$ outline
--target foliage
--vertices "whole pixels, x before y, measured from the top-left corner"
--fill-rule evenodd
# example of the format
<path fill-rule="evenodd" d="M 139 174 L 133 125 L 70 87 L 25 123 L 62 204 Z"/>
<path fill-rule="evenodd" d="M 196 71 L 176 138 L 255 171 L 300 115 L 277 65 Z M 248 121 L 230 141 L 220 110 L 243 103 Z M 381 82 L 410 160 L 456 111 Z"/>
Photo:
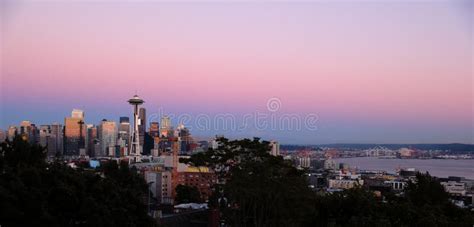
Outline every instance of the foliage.
<path fill-rule="evenodd" d="M 143 179 L 124 164 L 118 165 L 114 162 L 107 163 L 103 168 L 103 175 L 91 170 L 83 169 L 73 169 L 58 161 L 51 163 L 45 161 L 45 149 L 39 146 L 31 145 L 19 138 L 15 138 L 13 142 L 7 141 L 1 144 L 0 157 L 0 225 L 5 226 L 109 226 L 113 225 L 140 226 L 154 226 L 155 222 L 147 214 L 143 200 L 147 187 Z"/>
<path fill-rule="evenodd" d="M 206 152 L 195 154 L 189 159 L 184 159 L 180 161 L 197 166 L 208 166 L 217 173 L 219 183 L 215 188 L 216 193 L 211 201 L 211 206 L 217 207 L 219 201 L 228 222 L 235 226 L 257 226 L 300 225 L 304 223 L 306 214 L 312 208 L 306 201 L 311 200 L 313 195 L 308 187 L 303 171 L 298 170 L 289 162 L 280 157 L 273 156 L 268 153 L 269 147 L 269 142 L 261 142 L 258 138 L 230 141 L 225 138 L 220 138 L 218 142 L 220 146 L 216 149 L 210 149 Z"/>
<path fill-rule="evenodd" d="M 377 226 L 472 226 L 474 222 L 474 217 L 472 212 L 454 206 L 449 200 L 449 196 L 437 180 L 428 174 L 418 174 L 415 180 L 409 183 L 404 196 L 397 196 L 393 194 L 387 194 L 384 199 L 375 197 L 374 193 L 362 188 L 355 188 L 336 193 L 321 194 L 311 191 L 308 187 L 304 172 L 293 167 L 291 163 L 269 154 L 269 143 L 256 138 L 230 141 L 224 138 L 220 138 L 218 149 L 210 149 L 206 152 L 194 154 L 191 158 L 179 160 L 195 166 L 208 166 L 217 173 L 218 179 L 210 205 L 214 207 L 219 207 L 227 223 L 231 226 Z"/>
<path fill-rule="evenodd" d="M 176 188 L 176 197 L 175 199 L 176 203 L 180 204 L 183 203 L 198 203 L 202 202 L 202 200 L 199 191 L 196 187 L 193 186 L 179 185 Z"/>

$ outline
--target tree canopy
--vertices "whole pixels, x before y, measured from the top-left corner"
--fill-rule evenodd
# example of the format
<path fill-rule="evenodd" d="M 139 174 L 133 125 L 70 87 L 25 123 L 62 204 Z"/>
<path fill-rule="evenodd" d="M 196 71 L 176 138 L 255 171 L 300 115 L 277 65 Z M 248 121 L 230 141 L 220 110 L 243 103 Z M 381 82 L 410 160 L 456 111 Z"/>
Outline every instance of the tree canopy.
<path fill-rule="evenodd" d="M 198 203 L 202 202 L 202 201 L 199 190 L 194 186 L 178 185 L 175 190 L 176 190 L 176 196 L 175 200 L 177 204 L 186 203 Z"/>
<path fill-rule="evenodd" d="M 354 188 L 340 192 L 321 194 L 309 189 L 305 171 L 296 169 L 290 162 L 278 156 L 269 155 L 269 142 L 262 141 L 258 138 L 238 140 L 229 140 L 221 137 L 218 141 L 218 148 L 195 154 L 188 159 L 183 159 L 179 161 L 196 166 L 207 166 L 214 170 L 218 177 L 218 182 L 214 187 L 214 193 L 210 202 L 210 207 L 219 207 L 227 224 L 231 226 L 402 226 L 472 226 L 474 222 L 473 213 L 454 206 L 449 200 L 449 196 L 437 180 L 428 174 L 418 174 L 415 180 L 409 183 L 404 196 L 396 196 L 390 193 L 383 199 L 376 197 L 374 193 L 362 188 Z"/>
<path fill-rule="evenodd" d="M 110 226 L 115 225 L 124 226 L 155 226 L 155 221 L 148 216 L 144 201 L 147 191 L 147 186 L 143 178 L 124 164 L 119 165 L 115 162 L 106 163 L 101 172 L 79 168 L 74 170 L 58 160 L 51 163 L 45 162 L 45 148 L 36 145 L 32 145 L 18 137 L 11 141 L 7 141 L 1 144 L 0 155 L 0 225 L 5 226 Z"/>

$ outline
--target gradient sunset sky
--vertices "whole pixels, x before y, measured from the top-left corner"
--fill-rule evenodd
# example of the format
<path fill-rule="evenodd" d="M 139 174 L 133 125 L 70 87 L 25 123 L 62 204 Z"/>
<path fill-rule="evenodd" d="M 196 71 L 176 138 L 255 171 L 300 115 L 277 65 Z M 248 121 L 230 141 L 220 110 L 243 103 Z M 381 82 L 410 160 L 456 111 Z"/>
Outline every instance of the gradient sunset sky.
<path fill-rule="evenodd" d="M 10 125 L 18 125 L 21 120 L 30 120 L 38 125 L 64 121 L 73 108 L 84 109 L 86 116 L 86 122 L 96 124 L 104 118 L 118 121 L 118 116 L 131 115 L 131 108 L 126 102 L 136 91 L 143 98 L 149 115 L 163 112 L 174 115 L 187 114 L 191 116 L 231 113 L 237 117 L 258 112 L 267 113 L 267 99 L 276 98 L 282 102 L 277 114 L 318 115 L 317 130 L 256 129 L 251 127 L 238 131 L 220 129 L 200 130 L 190 123 L 192 133 L 202 137 L 222 134 L 232 137 L 259 137 L 278 140 L 282 143 L 307 144 L 330 143 L 474 143 L 473 64 L 473 2 L 468 0 L 450 1 L 446 0 L 414 1 L 308 1 L 296 3 L 249 1 L 228 3 L 224 2 L 98 1 L 57 1 L 4 1 L 0 2 L 1 34 L 1 117 L 0 128 L 5 129 Z"/>

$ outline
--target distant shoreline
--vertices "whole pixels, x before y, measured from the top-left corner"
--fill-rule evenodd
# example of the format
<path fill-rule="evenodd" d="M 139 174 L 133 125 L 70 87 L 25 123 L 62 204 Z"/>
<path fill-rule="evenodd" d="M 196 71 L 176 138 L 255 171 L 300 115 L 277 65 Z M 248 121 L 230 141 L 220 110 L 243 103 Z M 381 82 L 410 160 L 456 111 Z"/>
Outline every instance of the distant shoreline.
<path fill-rule="evenodd" d="M 365 144 L 341 143 L 335 144 L 326 144 L 304 145 L 300 145 L 282 144 L 281 147 L 282 150 L 300 150 L 309 149 L 318 150 L 322 150 L 322 148 L 332 148 L 344 150 L 361 150 L 377 148 L 385 148 L 394 150 L 404 148 L 416 149 L 421 150 L 439 150 L 444 151 L 457 152 L 474 153 L 474 144 L 451 143 L 449 144 L 373 144 L 369 143 Z"/>
<path fill-rule="evenodd" d="M 432 175 L 438 177 L 447 177 L 452 176 L 463 177 L 470 180 L 474 180 L 474 159 L 458 159 L 460 160 L 451 159 L 380 159 L 376 157 L 353 157 L 349 158 L 333 158 L 338 163 L 345 163 L 349 164 L 351 168 L 356 168 L 360 170 L 379 170 L 386 171 L 391 173 L 396 172 L 396 169 L 403 168 L 414 168 L 421 172 L 428 172 Z"/>

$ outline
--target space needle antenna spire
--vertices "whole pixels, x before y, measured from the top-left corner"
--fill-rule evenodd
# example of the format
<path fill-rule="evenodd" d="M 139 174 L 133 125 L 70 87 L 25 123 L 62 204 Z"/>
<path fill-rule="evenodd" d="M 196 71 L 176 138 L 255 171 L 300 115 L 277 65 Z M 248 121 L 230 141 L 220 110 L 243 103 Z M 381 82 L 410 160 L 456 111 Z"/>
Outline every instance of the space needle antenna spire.
<path fill-rule="evenodd" d="M 141 160 L 141 156 L 142 150 L 139 143 L 139 131 L 138 127 L 140 123 L 139 120 L 139 105 L 142 105 L 145 101 L 139 97 L 135 90 L 135 95 L 130 99 L 128 101 L 129 104 L 133 106 L 134 122 L 134 124 L 132 130 L 129 156 L 136 162 L 140 162 Z"/>

